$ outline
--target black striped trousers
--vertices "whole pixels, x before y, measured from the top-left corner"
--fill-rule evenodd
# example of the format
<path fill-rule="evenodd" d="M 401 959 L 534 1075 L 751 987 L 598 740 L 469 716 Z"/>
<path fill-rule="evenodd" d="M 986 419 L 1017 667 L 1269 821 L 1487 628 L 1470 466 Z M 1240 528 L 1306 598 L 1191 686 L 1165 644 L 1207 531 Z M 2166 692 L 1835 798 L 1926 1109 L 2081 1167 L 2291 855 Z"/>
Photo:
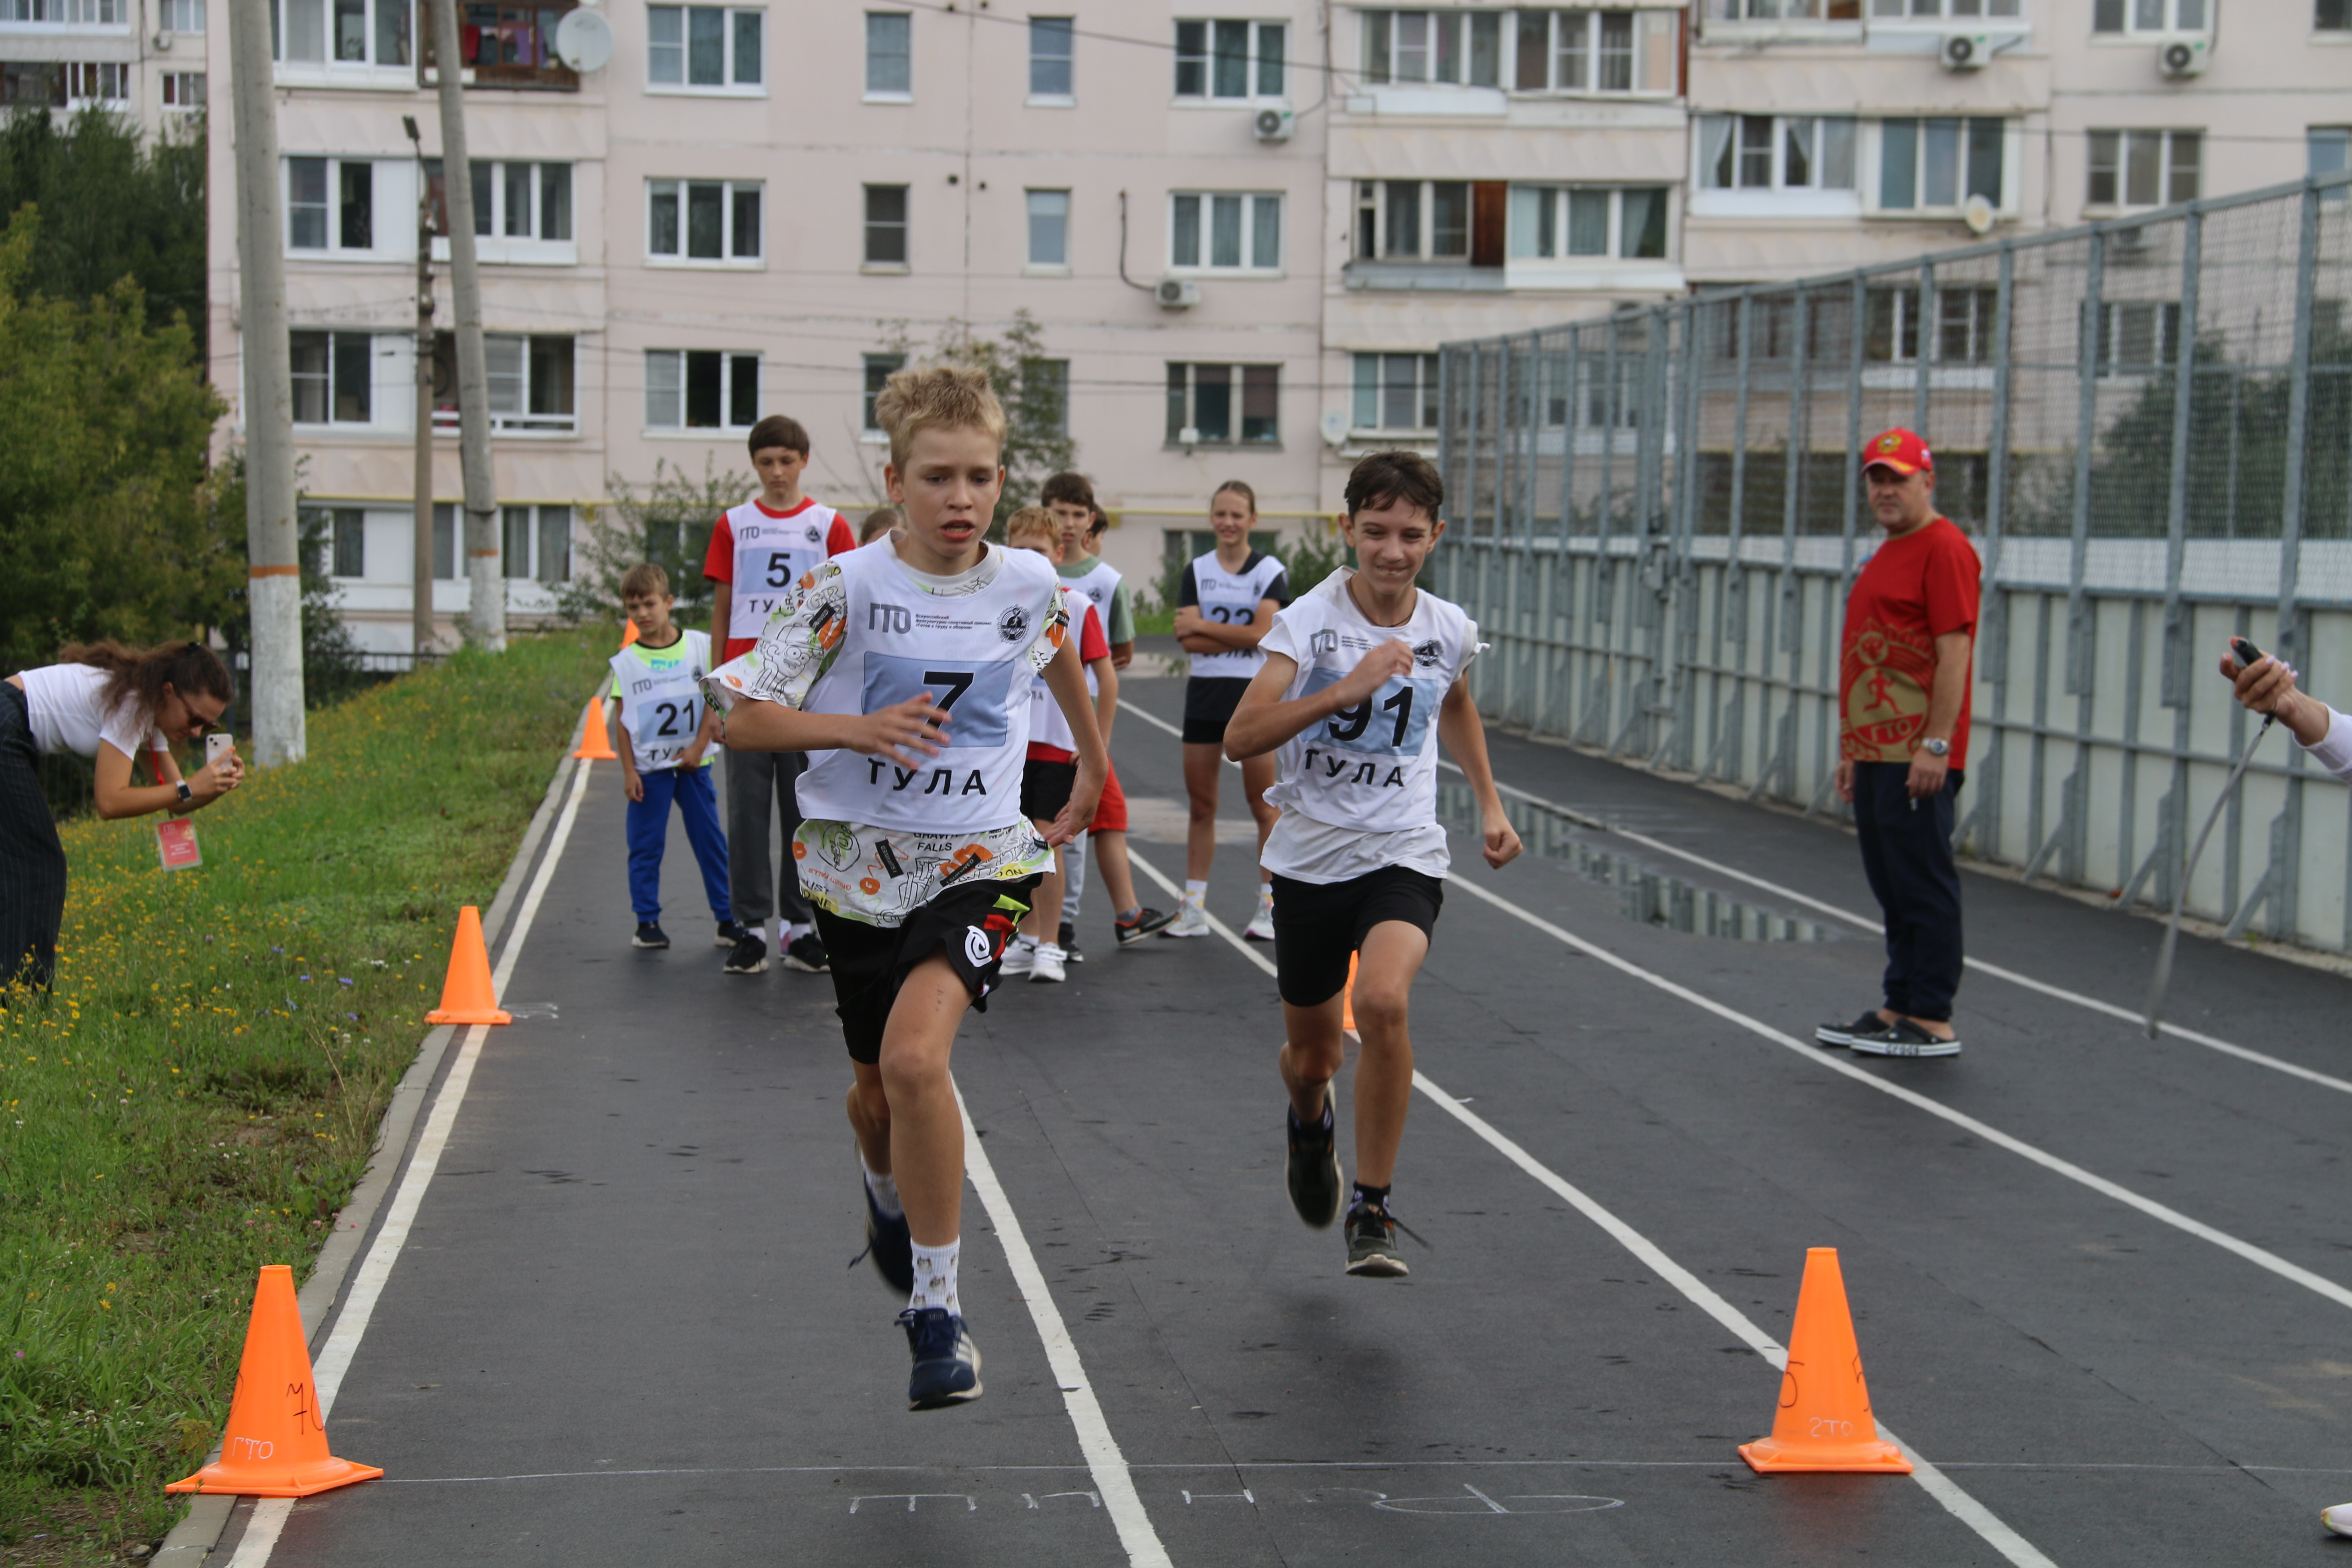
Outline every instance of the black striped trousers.
<path fill-rule="evenodd" d="M 25 693 L 0 680 L 0 1005 L 5 1005 L 5 989 L 13 979 L 45 990 L 51 983 L 67 888 L 67 862 L 51 812 L 41 788 Z"/>

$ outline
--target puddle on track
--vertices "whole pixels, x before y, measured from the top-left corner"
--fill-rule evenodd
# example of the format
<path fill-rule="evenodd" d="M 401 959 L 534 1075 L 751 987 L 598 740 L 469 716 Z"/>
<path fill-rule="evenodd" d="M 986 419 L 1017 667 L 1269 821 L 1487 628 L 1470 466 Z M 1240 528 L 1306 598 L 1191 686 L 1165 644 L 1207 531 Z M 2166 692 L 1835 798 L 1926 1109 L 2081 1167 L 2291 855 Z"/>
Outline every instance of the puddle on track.
<path fill-rule="evenodd" d="M 1595 845 L 1590 831 L 1543 807 L 1507 796 L 1505 808 L 1528 855 L 1559 862 L 1590 881 L 1618 889 L 1616 911 L 1622 919 L 1665 930 L 1734 941 L 1815 942 L 1841 940 L 1848 933 L 1835 928 L 1729 897 Z M 1438 786 L 1438 815 L 1449 828 L 1475 837 L 1475 803 L 1466 784 L 1448 784 Z"/>

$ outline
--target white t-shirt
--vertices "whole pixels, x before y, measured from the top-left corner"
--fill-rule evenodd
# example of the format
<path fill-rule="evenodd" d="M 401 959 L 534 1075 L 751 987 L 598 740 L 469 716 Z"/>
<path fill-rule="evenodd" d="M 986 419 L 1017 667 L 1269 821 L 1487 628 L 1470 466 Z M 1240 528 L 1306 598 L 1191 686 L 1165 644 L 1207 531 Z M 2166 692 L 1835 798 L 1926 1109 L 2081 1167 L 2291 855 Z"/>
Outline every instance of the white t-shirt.
<path fill-rule="evenodd" d="M 135 761 L 142 745 L 131 704 L 120 704 L 110 711 L 101 709 L 100 694 L 110 674 L 98 667 L 78 664 L 60 664 L 16 671 L 25 687 L 30 727 L 37 749 L 43 753 L 70 752 L 95 759 L 100 741 L 110 744 Z M 146 750 L 168 749 L 162 733 L 151 730 L 145 739 Z"/>
<path fill-rule="evenodd" d="M 1252 551 L 1238 572 L 1226 573 L 1212 550 L 1189 563 L 1179 589 L 1178 605 L 1194 606 L 1205 619 L 1226 625 L 1252 625 L 1262 602 L 1272 599 L 1278 606 L 1289 601 L 1286 567 L 1279 559 Z M 1227 648 L 1213 653 L 1192 652 L 1189 673 L 1197 678 L 1247 679 L 1265 664 L 1262 648 Z"/>
<path fill-rule="evenodd" d="M 2330 728 L 2318 743 L 2304 749 L 2336 779 L 2352 780 L 2352 718 L 2330 708 Z"/>
<path fill-rule="evenodd" d="M 1391 679 L 1363 707 L 1330 716 L 1286 742 L 1277 754 L 1282 778 L 1265 795 L 1281 811 L 1261 857 L 1265 868 L 1297 880 L 1328 885 L 1399 865 L 1443 879 L 1451 864 L 1445 831 L 1436 819 L 1437 720 L 1444 697 L 1480 649 L 1476 626 L 1454 604 L 1422 590 L 1408 621 L 1396 626 L 1375 626 L 1362 616 L 1346 588 L 1354 573 L 1343 568 L 1281 611 L 1261 646 L 1265 654 L 1287 657 L 1298 666 L 1283 700 L 1294 700 L 1342 680 L 1372 647 L 1393 638 L 1407 641 L 1415 655 L 1412 673 Z"/>

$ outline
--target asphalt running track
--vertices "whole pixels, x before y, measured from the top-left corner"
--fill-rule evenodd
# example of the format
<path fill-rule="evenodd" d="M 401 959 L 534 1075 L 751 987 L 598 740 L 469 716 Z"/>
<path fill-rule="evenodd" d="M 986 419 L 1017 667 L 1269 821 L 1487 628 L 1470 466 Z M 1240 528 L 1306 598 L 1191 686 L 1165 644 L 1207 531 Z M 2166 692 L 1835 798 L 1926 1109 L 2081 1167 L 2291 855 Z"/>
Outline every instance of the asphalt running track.
<path fill-rule="evenodd" d="M 1545 848 L 1495 874 L 1457 839 L 1457 879 L 1413 1002 L 1421 1072 L 1394 1204 L 1428 1243 L 1401 1282 L 1347 1279 L 1338 1233 L 1305 1231 L 1283 1198 L 1273 980 L 1223 939 L 1110 950 L 1098 886 L 1071 984 L 1009 988 L 963 1029 L 954 1064 L 988 1169 L 967 1192 L 962 1300 L 985 1358 L 986 1397 L 960 1411 L 909 1415 L 896 1301 L 865 1265 L 829 981 L 793 973 L 721 977 L 681 835 L 666 863 L 672 951 L 628 948 L 618 772 L 594 769 L 502 994 L 530 1016 L 447 1058 L 467 1082 L 419 1121 L 434 1165 L 403 1247 L 370 1252 L 382 1289 L 362 1336 L 331 1319 L 318 1342 L 350 1353 L 328 1420 L 337 1452 L 386 1468 L 386 1479 L 236 1518 L 214 1564 L 1080 1563 L 2189 1564 L 2333 1561 L 2315 1510 L 2352 1495 L 2352 1247 L 2344 1224 L 2352 1067 L 2344 979 L 2189 939 L 2175 969 L 2173 1019 L 2220 1046 L 2135 1024 L 1979 971 L 1962 988 L 1960 1059 L 1860 1063 L 1802 1045 L 1818 1018 L 1851 1016 L 1875 995 L 1876 939 L 1824 911 L 1873 910 L 1847 836 L 1546 745 L 1495 737 L 1504 783 L 1648 837 L 1576 830 L 1530 806 Z M 1768 1429 L 1804 1249 L 1839 1247 L 1878 1415 L 1929 1466 L 1924 1477 L 1755 1478 L 1732 1450 Z M 1974 875 L 1967 888 L 1971 958 L 2127 1012 L 2142 994 L 2158 927 Z M 1131 797 L 1178 796 L 1177 680 L 1133 680 L 1113 747 Z M 1685 879 L 1678 907 L 1814 939 L 1742 941 L 1626 917 L 1677 904 L 1633 881 L 1643 868 Z M 1255 887 L 1240 845 L 1221 850 L 1211 910 L 1238 931 Z M 1181 846 L 1137 839 L 1139 859 L 1181 878 Z"/>

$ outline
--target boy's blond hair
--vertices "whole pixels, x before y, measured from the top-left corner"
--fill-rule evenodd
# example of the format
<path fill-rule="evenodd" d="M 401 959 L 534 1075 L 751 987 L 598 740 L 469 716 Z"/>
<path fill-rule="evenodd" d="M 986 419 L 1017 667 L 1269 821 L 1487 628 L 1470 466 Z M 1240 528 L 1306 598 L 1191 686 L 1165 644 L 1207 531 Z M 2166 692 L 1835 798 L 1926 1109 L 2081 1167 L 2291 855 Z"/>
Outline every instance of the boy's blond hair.
<path fill-rule="evenodd" d="M 665 570 L 657 563 L 641 563 L 628 569 L 620 582 L 620 595 L 624 601 L 635 597 L 665 597 L 670 595 L 670 586 Z"/>
<path fill-rule="evenodd" d="M 983 432 L 1002 449 L 1009 426 L 1002 405 L 991 390 L 983 371 L 943 363 L 906 367 L 891 374 L 876 401 L 875 418 L 888 434 L 891 464 L 903 467 L 913 437 L 923 429 L 974 429 Z"/>
<path fill-rule="evenodd" d="M 903 515 L 896 506 L 883 506 L 871 510 L 862 521 L 859 535 L 860 545 L 871 542 L 884 534 L 892 531 L 903 523 Z"/>
<path fill-rule="evenodd" d="M 1026 538 L 1039 538 L 1058 549 L 1060 542 L 1060 527 L 1053 514 L 1044 507 L 1030 506 L 1018 509 L 1008 517 L 1005 527 L 1007 543 L 1017 543 Z"/>

